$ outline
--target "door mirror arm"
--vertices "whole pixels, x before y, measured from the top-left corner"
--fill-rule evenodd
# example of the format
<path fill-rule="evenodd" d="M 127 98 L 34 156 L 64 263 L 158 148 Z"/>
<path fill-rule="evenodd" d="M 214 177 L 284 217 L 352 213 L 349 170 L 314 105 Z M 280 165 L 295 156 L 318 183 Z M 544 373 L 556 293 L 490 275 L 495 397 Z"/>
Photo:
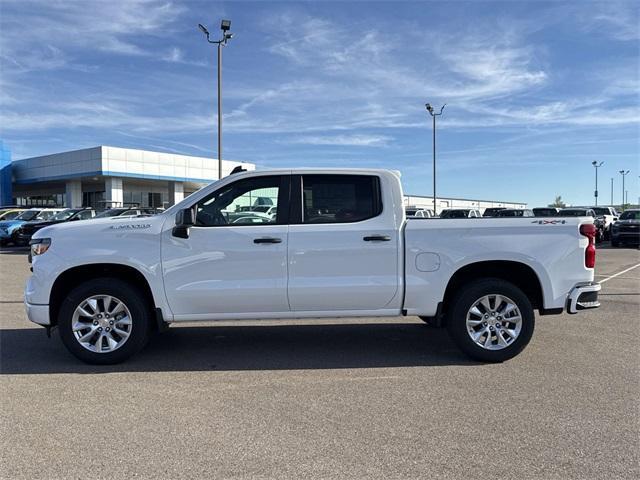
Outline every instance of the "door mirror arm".
<path fill-rule="evenodd" d="M 194 214 L 194 210 L 191 208 L 186 208 L 177 212 L 175 219 L 175 225 L 172 231 L 172 235 L 179 238 L 189 238 L 189 228 L 195 224 Z"/>

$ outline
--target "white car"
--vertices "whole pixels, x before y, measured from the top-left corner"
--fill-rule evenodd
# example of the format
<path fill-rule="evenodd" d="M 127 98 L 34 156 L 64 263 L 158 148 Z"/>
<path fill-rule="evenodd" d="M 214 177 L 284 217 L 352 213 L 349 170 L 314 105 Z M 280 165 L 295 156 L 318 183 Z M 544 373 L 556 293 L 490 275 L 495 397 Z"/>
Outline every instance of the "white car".
<path fill-rule="evenodd" d="M 556 220 L 519 218 L 406 221 L 400 175 L 386 170 L 347 169 L 343 170 L 303 169 L 237 173 L 204 188 L 159 215 L 147 217 L 109 218 L 50 226 L 36 232 L 31 243 L 32 271 L 24 290 L 28 319 L 49 329 L 57 325 L 63 343 L 79 360 L 106 365 L 124 360 L 143 348 L 152 330 L 165 328 L 168 324 L 204 320 L 419 316 L 431 325 L 445 324 L 455 343 L 472 358 L 494 363 L 516 356 L 528 343 L 534 331 L 534 310 L 546 315 L 597 307 L 600 285 L 594 282 L 595 248 L 593 219 L 575 217 Z M 268 222 L 229 223 L 223 213 L 231 205 L 242 205 L 259 196 L 277 197 L 278 214 Z"/>
<path fill-rule="evenodd" d="M 405 207 L 405 211 L 407 218 L 434 218 L 435 216 L 433 210 L 416 207 Z"/>
<path fill-rule="evenodd" d="M 594 211 L 596 216 L 602 218 L 604 221 L 604 230 L 605 238 L 609 238 L 611 235 L 611 225 L 618 220 L 619 214 L 614 207 L 602 207 L 594 206 L 592 207 L 587 207 Z"/>

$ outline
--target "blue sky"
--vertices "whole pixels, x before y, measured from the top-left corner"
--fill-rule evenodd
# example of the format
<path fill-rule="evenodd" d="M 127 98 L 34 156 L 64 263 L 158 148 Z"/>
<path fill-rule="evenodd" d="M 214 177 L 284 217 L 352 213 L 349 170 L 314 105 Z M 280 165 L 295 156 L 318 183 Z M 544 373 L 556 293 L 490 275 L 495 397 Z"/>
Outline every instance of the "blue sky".
<path fill-rule="evenodd" d="M 531 205 L 548 204 L 558 194 L 575 205 L 593 201 L 593 160 L 606 162 L 600 170 L 601 204 L 610 200 L 610 178 L 615 177 L 615 202 L 620 202 L 620 169 L 632 170 L 626 182 L 630 200 L 638 201 L 640 165 L 640 2 L 575 2 L 211 2 L 155 0 L 63 1 L 2 0 L 0 4 L 1 74 L 1 136 L 18 158 L 104 144 L 215 157 L 215 50 L 196 27 L 200 21 L 216 32 L 221 18 L 231 18 L 234 37 L 224 52 L 224 158 L 254 162 L 263 167 L 327 166 L 381 167 L 401 170 L 406 191 L 418 195 L 431 193 L 431 125 L 423 103 L 448 104 L 438 127 L 438 192 L 448 196 L 525 201 Z"/>

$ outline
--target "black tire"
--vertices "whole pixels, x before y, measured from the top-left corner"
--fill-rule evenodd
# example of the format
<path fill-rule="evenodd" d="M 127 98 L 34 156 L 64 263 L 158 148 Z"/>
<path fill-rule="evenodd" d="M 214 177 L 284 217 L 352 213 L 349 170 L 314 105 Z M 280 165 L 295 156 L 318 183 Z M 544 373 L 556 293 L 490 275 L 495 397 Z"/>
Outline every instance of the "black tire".
<path fill-rule="evenodd" d="M 58 317 L 58 325 L 61 339 L 66 348 L 75 356 L 86 363 L 106 365 L 119 363 L 127 359 L 142 349 L 148 341 L 152 324 L 149 305 L 145 302 L 144 296 L 135 286 L 117 278 L 98 278 L 86 282 L 72 290 L 62 304 Z M 74 335 L 72 328 L 72 320 L 75 309 L 86 299 L 94 295 L 107 295 L 115 297 L 125 304 L 131 314 L 131 333 L 125 342 L 119 347 L 113 351 L 100 353 L 89 350 L 81 345 Z"/>
<path fill-rule="evenodd" d="M 611 242 L 611 246 L 615 248 L 616 248 L 620 246 L 620 244 L 619 240 L 615 240 L 612 238 Z"/>
<path fill-rule="evenodd" d="M 534 332 L 535 320 L 533 309 L 528 297 L 517 287 L 511 283 L 500 279 L 488 278 L 475 281 L 459 289 L 452 301 L 449 311 L 447 326 L 448 331 L 455 344 L 466 354 L 473 359 L 485 362 L 503 362 L 516 356 L 527 346 Z M 486 295 L 496 294 L 505 296 L 512 300 L 520 311 L 522 326 L 519 334 L 512 343 L 499 350 L 490 350 L 480 346 L 474 342 L 467 331 L 466 318 L 468 312 L 477 300 Z"/>

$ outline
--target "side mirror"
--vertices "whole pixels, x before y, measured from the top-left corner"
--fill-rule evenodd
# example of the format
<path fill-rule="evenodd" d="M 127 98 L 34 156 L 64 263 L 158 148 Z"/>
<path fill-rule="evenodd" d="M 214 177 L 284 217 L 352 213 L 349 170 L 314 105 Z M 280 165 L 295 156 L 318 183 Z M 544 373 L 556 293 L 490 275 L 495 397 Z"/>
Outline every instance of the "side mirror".
<path fill-rule="evenodd" d="M 195 224 L 194 213 L 192 208 L 181 209 L 176 215 L 175 220 L 175 225 L 172 231 L 173 236 L 181 238 L 189 238 L 189 228 Z"/>

